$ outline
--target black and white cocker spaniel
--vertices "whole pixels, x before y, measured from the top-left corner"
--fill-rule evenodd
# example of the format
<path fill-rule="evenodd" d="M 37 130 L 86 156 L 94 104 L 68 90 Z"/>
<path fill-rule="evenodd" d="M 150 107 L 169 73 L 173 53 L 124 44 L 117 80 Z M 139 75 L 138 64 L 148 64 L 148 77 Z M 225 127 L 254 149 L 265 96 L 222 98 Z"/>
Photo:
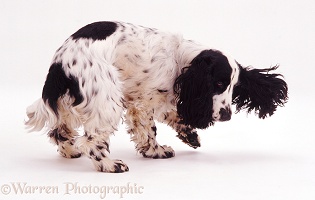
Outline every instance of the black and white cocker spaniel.
<path fill-rule="evenodd" d="M 204 129 L 212 125 L 217 121 L 227 121 L 231 119 L 232 110 L 231 105 L 236 104 L 236 112 L 245 109 L 249 112 L 254 111 L 261 119 L 272 115 L 278 106 L 283 106 L 287 99 L 288 88 L 281 75 L 269 73 L 278 67 L 263 69 L 244 68 L 232 58 L 223 52 L 200 45 L 192 41 L 183 39 L 182 36 L 154 29 L 121 22 L 96 22 L 83 27 L 69 37 L 55 53 L 44 85 L 41 98 L 27 108 L 27 115 L 29 119 L 25 122 L 30 131 L 40 131 L 45 125 L 49 130 L 48 135 L 53 143 L 58 145 L 58 152 L 65 158 L 77 158 L 84 154 L 89 157 L 98 171 L 107 172 L 124 172 L 129 170 L 126 164 L 120 160 L 113 160 L 108 157 L 109 151 L 109 137 L 116 131 L 123 116 L 129 133 L 137 151 L 147 158 L 169 158 L 175 155 L 174 151 L 171 147 L 159 144 L 156 140 L 157 129 L 155 124 L 155 120 L 169 125 L 178 133 L 177 137 L 190 146 L 196 148 L 200 146 L 200 141 L 196 129 Z M 79 135 L 77 131 L 79 127 L 84 127 L 84 134 Z"/>

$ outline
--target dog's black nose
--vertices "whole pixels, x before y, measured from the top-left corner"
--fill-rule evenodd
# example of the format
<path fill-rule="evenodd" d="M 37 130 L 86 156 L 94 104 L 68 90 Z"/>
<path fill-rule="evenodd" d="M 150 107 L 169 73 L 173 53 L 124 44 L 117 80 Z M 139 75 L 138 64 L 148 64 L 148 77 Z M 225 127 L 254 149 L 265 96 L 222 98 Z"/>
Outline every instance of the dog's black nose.
<path fill-rule="evenodd" d="M 219 112 L 220 116 L 219 122 L 220 121 L 227 121 L 231 119 L 231 114 L 232 114 L 230 109 L 227 109 L 221 108 Z"/>

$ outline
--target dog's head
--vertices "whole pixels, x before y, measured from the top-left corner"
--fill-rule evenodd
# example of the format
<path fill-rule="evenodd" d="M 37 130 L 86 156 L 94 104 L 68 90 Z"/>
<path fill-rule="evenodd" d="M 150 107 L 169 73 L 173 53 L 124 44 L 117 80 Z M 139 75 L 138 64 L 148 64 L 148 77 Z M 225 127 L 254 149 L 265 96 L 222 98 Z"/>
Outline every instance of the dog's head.
<path fill-rule="evenodd" d="M 235 61 L 222 53 L 214 50 L 204 50 L 193 59 L 188 67 L 184 68 L 182 72 L 175 81 L 174 86 L 174 92 L 177 102 L 177 111 L 183 123 L 192 127 L 204 129 L 218 121 L 227 121 L 231 119 L 232 112 L 231 105 L 236 104 L 237 112 L 246 108 L 248 112 L 255 110 L 258 114 L 260 118 L 264 118 L 268 115 L 272 115 L 276 109 L 276 107 L 285 103 L 287 99 L 287 85 L 283 80 L 278 78 L 279 74 L 267 74 L 276 68 L 260 70 L 257 69 L 251 70 L 244 68 Z"/>

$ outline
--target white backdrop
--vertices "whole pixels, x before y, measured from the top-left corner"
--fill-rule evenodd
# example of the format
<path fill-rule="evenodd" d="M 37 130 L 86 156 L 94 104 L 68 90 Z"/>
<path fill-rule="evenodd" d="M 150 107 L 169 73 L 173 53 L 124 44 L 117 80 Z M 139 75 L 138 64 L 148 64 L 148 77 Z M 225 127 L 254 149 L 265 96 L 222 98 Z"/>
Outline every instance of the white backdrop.
<path fill-rule="evenodd" d="M 0 199 L 101 199 L 107 186 L 107 199 L 193 199 L 233 200 L 238 199 L 278 199 L 299 199 L 308 200 L 315 199 L 315 131 L 312 125 L 314 117 L 313 99 L 315 95 L 314 89 L 315 55 L 315 25 L 314 21 L 315 2 L 311 0 L 273 0 L 255 1 L 249 0 L 195 1 L 183 0 L 135 1 L 124 0 L 98 1 L 78 1 L 2 0 L 0 4 L 1 39 L 0 52 L 1 70 L 0 77 L 1 99 L 1 119 L 0 148 L 2 155 L 0 167 Z M 183 34 L 185 38 L 194 40 L 214 48 L 227 51 L 242 64 L 262 68 L 280 63 L 279 72 L 283 73 L 290 89 L 290 101 L 284 108 L 279 108 L 274 116 L 265 120 L 260 120 L 255 116 L 242 113 L 233 116 L 231 121 L 217 124 L 203 131 L 199 131 L 203 147 L 194 150 L 180 142 L 175 136 L 175 132 L 164 125 L 158 124 L 158 139 L 160 143 L 172 146 L 176 152 L 176 157 L 168 160 L 153 160 L 143 158 L 135 152 L 123 125 L 111 140 L 111 157 L 121 159 L 129 165 L 130 172 L 122 174 L 109 174 L 95 172 L 91 163 L 87 158 L 69 160 L 61 158 L 43 133 L 28 133 L 24 130 L 25 108 L 41 95 L 41 91 L 53 54 L 66 38 L 83 26 L 93 21 L 118 20 Z M 48 191 L 49 187 L 56 189 Z"/>

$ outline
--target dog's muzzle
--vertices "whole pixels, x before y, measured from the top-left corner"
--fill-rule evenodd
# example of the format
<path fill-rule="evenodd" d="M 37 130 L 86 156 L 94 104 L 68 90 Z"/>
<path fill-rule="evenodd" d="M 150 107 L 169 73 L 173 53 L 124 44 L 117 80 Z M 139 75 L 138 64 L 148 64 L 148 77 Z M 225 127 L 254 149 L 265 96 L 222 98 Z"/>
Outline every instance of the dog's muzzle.
<path fill-rule="evenodd" d="M 219 121 L 229 121 L 231 119 L 231 115 L 232 115 L 231 109 L 227 108 L 226 109 L 222 108 L 221 108 L 219 112 L 220 116 Z"/>

